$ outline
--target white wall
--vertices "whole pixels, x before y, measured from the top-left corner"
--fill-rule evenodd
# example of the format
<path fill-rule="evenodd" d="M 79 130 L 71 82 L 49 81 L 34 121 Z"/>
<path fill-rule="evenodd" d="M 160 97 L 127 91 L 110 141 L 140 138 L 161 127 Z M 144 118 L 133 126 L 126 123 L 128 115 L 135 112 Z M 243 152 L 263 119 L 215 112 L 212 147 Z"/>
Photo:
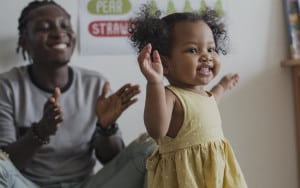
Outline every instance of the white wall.
<path fill-rule="evenodd" d="M 220 107 L 224 124 L 224 132 L 231 142 L 244 173 L 250 188 L 298 188 L 295 131 L 294 122 L 295 118 L 291 74 L 290 68 L 283 68 L 279 65 L 281 60 L 288 58 L 287 43 L 287 34 L 285 27 L 283 9 L 281 0 L 257 0 L 239 1 L 229 0 L 229 15 L 228 24 L 231 37 L 232 52 L 223 59 L 223 65 L 221 73 L 238 72 L 242 78 L 238 87 L 226 95 Z M 138 69 L 135 55 L 121 56 L 111 56 L 81 57 L 76 51 L 71 64 L 97 70 L 101 72 L 110 79 L 112 88 L 115 90 L 127 82 L 141 84 L 142 92 L 139 96 L 139 102 L 123 114 L 119 121 L 127 144 L 144 131 L 142 116 L 144 101 L 145 81 Z M 0 72 L 5 71 L 16 65 L 26 64 L 22 61 L 21 55 L 17 56 L 15 52 L 17 40 L 17 19 L 22 8 L 27 4 L 28 0 L 7 0 L 1 1 L 0 12 L 0 21 L 1 25 L 0 36 Z M 77 1 L 57 0 L 72 14 L 74 27 L 77 28 Z"/>

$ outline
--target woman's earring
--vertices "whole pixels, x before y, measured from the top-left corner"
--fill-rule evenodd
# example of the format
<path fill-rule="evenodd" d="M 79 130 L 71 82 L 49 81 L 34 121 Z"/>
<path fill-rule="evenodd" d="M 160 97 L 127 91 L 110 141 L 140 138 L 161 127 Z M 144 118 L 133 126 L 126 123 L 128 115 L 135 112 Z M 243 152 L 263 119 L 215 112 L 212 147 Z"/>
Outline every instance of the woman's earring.
<path fill-rule="evenodd" d="M 26 53 L 26 52 L 23 48 L 22 51 L 22 55 L 24 60 L 27 60 Z"/>

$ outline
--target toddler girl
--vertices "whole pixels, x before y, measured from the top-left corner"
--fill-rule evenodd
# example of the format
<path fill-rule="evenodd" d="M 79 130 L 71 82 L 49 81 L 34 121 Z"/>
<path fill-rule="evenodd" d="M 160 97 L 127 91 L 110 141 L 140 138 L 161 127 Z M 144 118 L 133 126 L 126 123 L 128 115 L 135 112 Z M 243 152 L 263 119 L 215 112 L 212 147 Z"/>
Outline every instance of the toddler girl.
<path fill-rule="evenodd" d="M 247 186 L 240 168 L 230 145 L 224 136 L 222 131 L 220 114 L 217 106 L 224 92 L 235 86 L 239 79 L 238 74 L 229 74 L 223 77 L 219 83 L 209 92 L 203 88 L 218 74 L 220 67 L 219 52 L 226 54 L 227 34 L 222 21 L 215 11 L 208 9 L 201 13 L 173 13 L 160 19 L 158 12 L 151 14 L 150 6 L 144 6 L 139 16 L 130 20 L 129 27 L 130 39 L 139 52 L 138 61 L 141 71 L 147 80 L 146 98 L 144 116 L 145 125 L 149 135 L 155 139 L 159 145 L 158 150 L 147 160 L 148 182 L 148 188 L 246 188 Z M 170 84 L 164 87 L 163 80 L 164 75 Z"/>

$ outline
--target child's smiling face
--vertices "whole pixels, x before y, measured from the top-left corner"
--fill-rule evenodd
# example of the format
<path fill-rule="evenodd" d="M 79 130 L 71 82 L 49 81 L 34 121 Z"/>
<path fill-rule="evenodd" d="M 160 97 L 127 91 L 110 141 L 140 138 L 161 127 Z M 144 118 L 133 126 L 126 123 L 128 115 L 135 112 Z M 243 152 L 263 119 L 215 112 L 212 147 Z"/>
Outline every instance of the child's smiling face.
<path fill-rule="evenodd" d="M 212 31 L 205 22 L 198 20 L 200 21 L 194 21 L 180 22 L 175 25 L 173 31 L 172 40 L 173 38 L 172 45 L 171 56 L 166 58 L 164 62 L 165 74 L 171 84 L 181 87 L 189 88 L 193 88 L 196 86 L 201 86 L 206 85 L 218 74 L 220 66 L 218 54 L 216 52 L 216 47 Z"/>

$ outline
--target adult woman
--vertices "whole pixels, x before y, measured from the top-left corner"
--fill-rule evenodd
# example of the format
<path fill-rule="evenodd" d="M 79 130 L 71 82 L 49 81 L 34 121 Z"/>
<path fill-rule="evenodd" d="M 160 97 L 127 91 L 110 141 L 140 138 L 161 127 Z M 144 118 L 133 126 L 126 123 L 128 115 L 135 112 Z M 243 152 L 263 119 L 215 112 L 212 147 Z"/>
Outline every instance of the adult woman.
<path fill-rule="evenodd" d="M 99 73 L 68 65 L 72 56 L 76 39 L 70 20 L 70 15 L 60 6 L 52 1 L 33 1 L 24 8 L 19 19 L 19 43 L 18 50 L 22 52 L 24 57 L 30 60 L 30 65 L 15 68 L 8 72 L 0 75 L 0 146 L 3 151 L 0 155 L 0 170 L 0 186 L 9 187 L 66 187 L 116 187 L 120 185 L 124 187 L 142 187 L 144 183 L 144 163 L 138 170 L 134 161 L 143 161 L 154 146 L 152 141 L 140 143 L 136 141 L 123 151 L 124 145 L 117 126 L 116 121 L 123 111 L 136 102 L 135 96 L 140 92 L 137 85 L 126 84 L 115 93 L 111 93 L 107 80 Z M 105 163 L 111 161 L 108 166 L 92 177 L 95 161 L 94 152 L 100 162 Z M 9 158 L 5 157 L 4 153 L 9 153 Z"/>

